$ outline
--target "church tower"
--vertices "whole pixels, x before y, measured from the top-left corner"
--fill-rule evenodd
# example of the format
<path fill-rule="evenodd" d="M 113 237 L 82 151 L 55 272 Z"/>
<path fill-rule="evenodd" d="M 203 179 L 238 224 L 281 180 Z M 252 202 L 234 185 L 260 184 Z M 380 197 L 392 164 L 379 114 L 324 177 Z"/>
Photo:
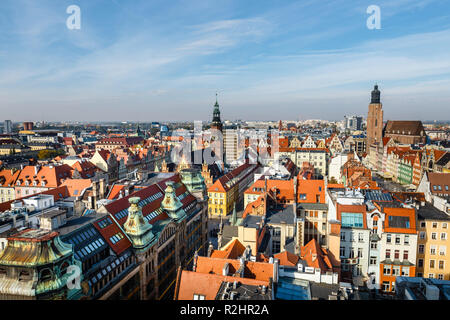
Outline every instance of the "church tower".
<path fill-rule="evenodd" d="M 378 89 L 378 85 L 375 85 L 373 90 L 371 94 L 371 102 L 369 105 L 367 120 L 367 137 L 366 150 L 368 150 L 373 143 L 378 143 L 382 140 L 383 122 L 383 115 L 382 104 L 380 101 L 380 92 Z"/>
<path fill-rule="evenodd" d="M 216 129 L 222 132 L 222 130 L 223 126 L 221 121 L 220 114 L 219 105 L 217 99 L 217 92 L 216 94 L 216 101 L 214 106 L 213 117 L 212 121 L 211 126 L 212 129 Z"/>

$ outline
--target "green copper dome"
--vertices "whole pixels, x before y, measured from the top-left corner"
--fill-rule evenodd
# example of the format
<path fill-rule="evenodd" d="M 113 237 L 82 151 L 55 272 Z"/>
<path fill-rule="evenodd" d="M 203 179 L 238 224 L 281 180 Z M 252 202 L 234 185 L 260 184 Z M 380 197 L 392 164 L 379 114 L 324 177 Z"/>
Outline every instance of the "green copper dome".
<path fill-rule="evenodd" d="M 169 216 L 170 217 L 175 220 L 179 220 L 185 217 L 187 215 L 186 214 L 183 208 L 182 209 L 183 205 L 176 195 L 173 181 L 170 181 L 166 183 L 167 186 L 165 190 L 165 196 L 162 202 L 161 203 L 161 208 L 167 212 Z"/>
<path fill-rule="evenodd" d="M 154 237 L 152 231 L 152 225 L 147 222 L 144 218 L 142 213 L 142 209 L 139 205 L 140 197 L 133 197 L 129 198 L 130 206 L 128 210 L 128 216 L 127 220 L 124 225 L 124 229 L 125 231 L 132 241 L 133 247 L 138 248 L 143 248 L 150 244 Z"/>

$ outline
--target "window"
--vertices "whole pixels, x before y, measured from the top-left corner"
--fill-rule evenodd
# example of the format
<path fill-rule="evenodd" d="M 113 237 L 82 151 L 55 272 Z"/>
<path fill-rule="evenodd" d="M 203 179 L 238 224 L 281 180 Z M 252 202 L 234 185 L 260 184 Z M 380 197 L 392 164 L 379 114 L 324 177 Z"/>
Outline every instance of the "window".
<path fill-rule="evenodd" d="M 406 249 L 403 253 L 403 260 L 408 260 L 408 252 Z"/>
<path fill-rule="evenodd" d="M 435 240 L 437 239 L 437 234 L 436 233 L 432 233 L 431 236 L 432 239 Z"/>
<path fill-rule="evenodd" d="M 389 243 L 391 243 L 391 234 L 387 234 L 386 242 Z"/>
<path fill-rule="evenodd" d="M 343 232 L 341 232 L 341 241 L 346 241 L 345 238 L 345 233 Z"/>
<path fill-rule="evenodd" d="M 430 260 L 430 268 L 435 268 L 435 260 Z"/>
<path fill-rule="evenodd" d="M 363 234 L 362 233 L 358 233 L 358 240 L 360 243 L 363 242 Z"/>
<path fill-rule="evenodd" d="M 358 248 L 358 256 L 359 258 L 363 258 L 363 249 L 362 248 Z"/>
<path fill-rule="evenodd" d="M 427 227 L 426 226 L 426 222 L 424 221 L 423 221 L 420 223 L 420 227 L 423 228 Z"/>
<path fill-rule="evenodd" d="M 400 250 L 395 250 L 394 253 L 394 259 L 399 259 Z"/>
<path fill-rule="evenodd" d="M 340 255 L 341 257 L 345 257 L 345 247 L 340 247 Z"/>
<path fill-rule="evenodd" d="M 342 212 L 341 215 L 341 223 L 342 227 L 353 227 L 362 228 L 363 226 L 363 214 L 361 213 L 354 213 Z"/>
<path fill-rule="evenodd" d="M 402 270 L 401 275 L 404 276 L 409 276 L 409 267 L 402 267 Z"/>
<path fill-rule="evenodd" d="M 401 241 L 400 236 L 397 235 L 395 238 L 395 244 L 400 244 L 400 239 Z"/>
<path fill-rule="evenodd" d="M 382 290 L 385 291 L 389 291 L 390 289 L 390 283 L 387 281 L 383 281 L 382 286 Z"/>
<path fill-rule="evenodd" d="M 373 220 L 373 226 L 377 226 L 377 224 L 378 220 Z"/>
<path fill-rule="evenodd" d="M 446 255 L 446 246 L 439 246 L 439 255 L 444 256 Z"/>
<path fill-rule="evenodd" d="M 350 256 L 351 260 L 353 258 L 355 258 L 355 252 L 354 248 L 351 248 L 350 251 Z"/>
<path fill-rule="evenodd" d="M 430 248 L 430 253 L 431 255 L 435 255 L 436 253 L 436 246 L 435 245 L 431 245 Z"/>
<path fill-rule="evenodd" d="M 428 278 L 434 278 L 434 274 L 433 273 L 429 273 Z"/>
<path fill-rule="evenodd" d="M 424 260 L 422 259 L 418 259 L 418 266 L 419 268 L 423 268 L 424 262 Z"/>
<path fill-rule="evenodd" d="M 385 257 L 386 259 L 390 259 L 390 249 L 386 249 Z"/>
<path fill-rule="evenodd" d="M 18 280 L 20 281 L 18 282 L 23 281 L 27 281 L 32 280 L 32 277 L 29 271 L 20 271 Z"/>
<path fill-rule="evenodd" d="M 432 224 L 432 228 L 437 228 L 437 222 L 433 222 Z"/>
<path fill-rule="evenodd" d="M 417 275 L 417 277 L 423 277 L 423 273 L 418 272 Z"/>
<path fill-rule="evenodd" d="M 426 233 L 422 231 L 419 233 L 419 238 L 421 239 L 425 239 L 426 235 Z"/>
<path fill-rule="evenodd" d="M 442 274 L 438 274 L 438 279 L 440 280 L 444 280 L 444 275 Z"/>
<path fill-rule="evenodd" d="M 52 271 L 49 269 L 45 269 L 41 271 L 41 274 L 40 279 L 42 282 L 45 281 L 51 280 L 53 275 L 52 276 Z"/>
<path fill-rule="evenodd" d="M 393 267 L 393 271 L 392 275 L 397 276 L 401 275 L 400 274 L 400 266 L 395 266 Z"/>
<path fill-rule="evenodd" d="M 370 257 L 370 262 L 369 260 L 370 265 L 376 265 L 377 263 L 377 258 L 375 257 Z"/>
<path fill-rule="evenodd" d="M 445 233 L 441 233 L 441 240 L 446 240 L 447 238 L 447 234 Z"/>
<path fill-rule="evenodd" d="M 447 227 L 447 223 L 442 223 L 442 228 L 446 229 Z"/>
<path fill-rule="evenodd" d="M 205 295 L 202 295 L 194 294 L 194 300 L 205 300 Z"/>
<path fill-rule="evenodd" d="M 391 266 L 389 265 L 385 265 L 383 269 L 383 274 L 386 275 L 391 275 Z"/>
<path fill-rule="evenodd" d="M 377 242 L 371 242 L 371 249 L 375 249 L 376 251 L 377 247 Z"/>
<path fill-rule="evenodd" d="M 418 248 L 420 248 L 418 250 L 419 254 L 424 254 L 424 245 L 422 244 L 420 244 Z"/>
<path fill-rule="evenodd" d="M 440 269 L 444 269 L 445 261 L 441 260 L 440 259 L 438 264 L 439 268 Z"/>
<path fill-rule="evenodd" d="M 404 243 L 405 245 L 409 245 L 409 237 L 410 236 L 406 235 L 404 237 Z"/>

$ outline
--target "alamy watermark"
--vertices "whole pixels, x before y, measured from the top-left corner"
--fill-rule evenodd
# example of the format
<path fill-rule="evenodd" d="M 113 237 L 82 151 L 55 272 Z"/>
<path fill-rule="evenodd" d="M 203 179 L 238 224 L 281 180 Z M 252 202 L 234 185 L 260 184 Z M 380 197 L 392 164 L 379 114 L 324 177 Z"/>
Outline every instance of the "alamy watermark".
<path fill-rule="evenodd" d="M 81 269 L 79 266 L 75 265 L 70 265 L 67 269 L 67 274 L 70 274 L 66 282 L 67 288 L 70 290 L 77 289 L 81 289 Z"/>
<path fill-rule="evenodd" d="M 279 131 L 275 129 L 271 130 L 253 130 L 225 129 L 222 131 L 212 128 L 206 131 L 202 130 L 202 121 L 194 121 L 194 133 L 181 129 L 173 131 L 169 139 L 177 143 L 171 151 L 171 161 L 177 165 L 183 161 L 189 164 L 208 164 L 228 162 L 231 160 L 246 159 L 250 164 L 265 163 L 273 163 L 278 161 L 277 157 L 279 153 Z"/>
<path fill-rule="evenodd" d="M 79 6 L 75 5 L 71 5 L 67 7 L 66 12 L 66 13 L 71 15 L 66 19 L 66 25 L 69 30 L 77 30 L 81 29 L 81 10 Z"/>
<path fill-rule="evenodd" d="M 366 24 L 368 29 L 371 30 L 377 29 L 381 29 L 381 10 L 379 6 L 375 5 L 370 5 L 367 9 L 366 13 L 371 15 L 367 18 Z"/>

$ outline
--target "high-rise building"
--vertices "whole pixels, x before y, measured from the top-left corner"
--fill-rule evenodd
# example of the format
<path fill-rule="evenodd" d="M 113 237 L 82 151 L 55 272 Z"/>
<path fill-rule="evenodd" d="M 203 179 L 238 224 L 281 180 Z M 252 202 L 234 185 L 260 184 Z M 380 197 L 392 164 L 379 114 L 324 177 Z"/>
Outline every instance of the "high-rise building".
<path fill-rule="evenodd" d="M 11 120 L 5 120 L 4 123 L 4 127 L 3 132 L 4 134 L 8 134 L 12 132 L 12 124 Z"/>
<path fill-rule="evenodd" d="M 224 133 L 224 143 L 225 161 L 226 163 L 230 163 L 237 160 L 239 156 L 238 143 L 239 139 L 238 138 L 239 133 L 237 129 L 226 129 Z"/>
<path fill-rule="evenodd" d="M 361 130 L 362 128 L 363 117 L 354 115 L 350 116 L 345 116 L 345 129 L 351 130 L 352 131 Z"/>
<path fill-rule="evenodd" d="M 375 85 L 373 90 L 371 94 L 371 102 L 369 106 L 367 121 L 367 138 L 366 149 L 368 149 L 373 143 L 377 143 L 381 141 L 382 137 L 383 125 L 383 115 L 382 104 L 380 101 L 380 92 L 378 89 L 378 85 Z"/>

